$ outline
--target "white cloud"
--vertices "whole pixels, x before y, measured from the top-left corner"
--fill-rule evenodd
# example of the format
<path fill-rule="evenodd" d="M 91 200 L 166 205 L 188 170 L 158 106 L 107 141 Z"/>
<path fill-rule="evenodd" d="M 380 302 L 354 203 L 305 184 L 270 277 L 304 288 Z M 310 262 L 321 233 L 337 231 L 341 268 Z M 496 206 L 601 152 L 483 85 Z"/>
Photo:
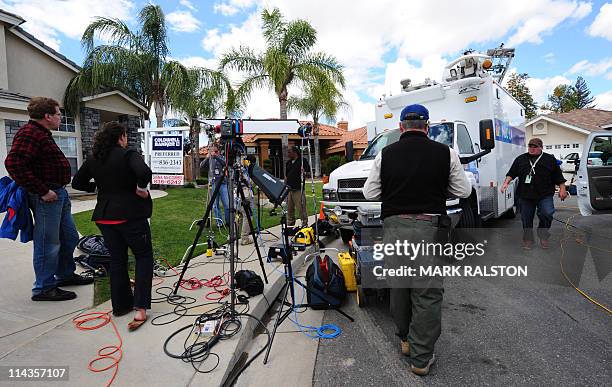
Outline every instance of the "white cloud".
<path fill-rule="evenodd" d="M 194 12 L 198 10 L 193 6 L 189 0 L 180 0 L 179 3 L 190 10 Z"/>
<path fill-rule="evenodd" d="M 555 54 L 551 52 L 552 53 L 547 53 L 546 55 L 542 56 L 542 57 L 546 63 L 552 64 L 556 62 Z"/>
<path fill-rule="evenodd" d="M 612 110 L 612 90 L 611 90 L 595 96 L 595 100 L 596 108 L 601 109 L 608 110 Z"/>
<path fill-rule="evenodd" d="M 209 69 L 216 69 L 218 65 L 218 60 L 214 58 L 205 58 L 197 56 L 189 56 L 191 57 L 177 58 L 168 58 L 171 60 L 175 60 L 187 67 L 201 67 Z"/>
<path fill-rule="evenodd" d="M 127 0 L 107 0 L 103 1 L 95 0 L 68 1 L 56 0 L 7 0 L 0 2 L 0 8 L 19 15 L 26 20 L 22 27 L 47 44 L 57 50 L 61 43 L 59 33 L 63 34 L 72 39 L 80 39 L 85 28 L 96 16 L 116 18 L 127 21 L 134 6 L 134 2 Z"/>
<path fill-rule="evenodd" d="M 213 8 L 215 13 L 220 13 L 224 16 L 232 16 L 240 11 L 246 10 L 255 4 L 257 2 L 254 0 L 230 0 L 226 2 L 216 3 Z"/>
<path fill-rule="evenodd" d="M 249 47 L 258 52 L 265 48 L 265 42 L 261 32 L 261 20 L 259 12 L 255 12 L 249 16 L 245 22 L 240 27 L 232 25 L 228 32 L 222 33 L 217 29 L 211 29 L 207 31 L 205 36 L 202 41 L 202 47 L 216 56 L 220 56 L 232 48 L 238 48 L 241 44 Z"/>
<path fill-rule="evenodd" d="M 534 100 L 539 105 L 547 102 L 547 97 L 551 94 L 555 87 L 561 84 L 572 84 L 572 82 L 567 78 L 561 75 L 545 78 L 531 78 L 527 79 L 526 84 L 530 90 Z"/>
<path fill-rule="evenodd" d="M 612 3 L 606 3 L 601 7 L 599 12 L 595 19 L 587 31 L 591 36 L 607 38 L 605 39 L 612 41 Z"/>
<path fill-rule="evenodd" d="M 607 72 L 612 69 L 612 57 L 604 59 L 597 63 L 592 63 L 587 60 L 582 60 L 577 63 L 569 70 L 569 74 L 577 74 L 583 76 L 598 76 L 603 74 Z"/>
<path fill-rule="evenodd" d="M 529 9 L 532 13 L 529 17 L 522 20 L 518 29 L 510 38 L 508 44 L 513 47 L 525 42 L 537 44 L 542 43 L 542 34 L 548 34 L 560 23 L 568 19 L 580 20 L 586 16 L 591 12 L 591 4 L 583 2 L 551 2 L 548 7 L 542 7 L 542 1 L 534 1 L 524 7 L 523 10 Z"/>
<path fill-rule="evenodd" d="M 166 15 L 166 18 L 169 23 L 172 30 L 179 32 L 193 32 L 198 30 L 200 25 L 200 21 L 196 19 L 190 11 L 175 11 Z"/>

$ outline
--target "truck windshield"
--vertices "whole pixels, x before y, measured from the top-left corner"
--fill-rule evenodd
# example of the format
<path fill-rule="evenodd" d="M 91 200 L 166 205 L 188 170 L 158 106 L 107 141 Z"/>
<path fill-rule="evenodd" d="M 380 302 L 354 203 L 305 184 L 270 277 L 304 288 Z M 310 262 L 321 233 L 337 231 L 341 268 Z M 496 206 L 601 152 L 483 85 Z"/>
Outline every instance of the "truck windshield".
<path fill-rule="evenodd" d="M 400 134 L 399 128 L 385 132 L 375 137 L 371 144 L 370 144 L 359 159 L 362 160 L 373 159 L 386 146 L 399 140 Z M 428 135 L 430 139 L 437 141 L 450 147 L 453 147 L 454 128 L 453 123 L 442 123 L 440 124 L 431 124 Z"/>

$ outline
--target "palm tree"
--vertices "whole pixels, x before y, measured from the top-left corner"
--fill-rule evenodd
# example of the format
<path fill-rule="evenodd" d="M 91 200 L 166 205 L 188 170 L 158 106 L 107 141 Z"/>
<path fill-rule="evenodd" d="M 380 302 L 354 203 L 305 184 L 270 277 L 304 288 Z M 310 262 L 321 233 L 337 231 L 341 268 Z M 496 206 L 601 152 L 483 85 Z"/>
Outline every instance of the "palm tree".
<path fill-rule="evenodd" d="M 189 69 L 176 61 L 168 60 L 169 51 L 167 43 L 167 32 L 164 14 L 160 6 L 148 4 L 139 13 L 140 30 L 132 32 L 123 21 L 117 19 L 98 17 L 87 27 L 81 39 L 81 43 L 86 52 L 86 57 L 82 69 L 70 82 L 66 91 L 64 104 L 69 112 L 77 113 L 80 97 L 85 94 L 91 94 L 107 88 L 115 88 L 123 91 L 142 102 L 147 109 L 145 116 L 148 120 L 148 112 L 154 107 L 157 123 L 157 127 L 161 127 L 165 111 L 175 103 L 174 99 L 183 91 L 192 89 L 191 84 L 205 82 L 211 87 L 222 87 L 218 76 L 211 70 L 200 68 Z M 108 43 L 95 46 L 93 41 L 96 36 L 103 36 Z"/>
<path fill-rule="evenodd" d="M 278 98 L 280 111 L 280 119 L 287 119 L 288 86 L 292 84 L 303 84 L 316 73 L 323 73 L 335 83 L 339 83 L 343 88 L 345 83 L 342 71 L 343 67 L 334 57 L 320 52 L 314 53 L 310 52 L 316 43 L 317 35 L 316 31 L 307 21 L 298 19 L 290 22 L 285 22 L 277 7 L 271 11 L 265 9 L 262 13 L 263 26 L 262 28 L 267 47 L 263 53 L 255 53 L 252 49 L 242 46 L 238 49 L 232 49 L 221 57 L 220 65 L 222 69 L 228 68 L 247 73 L 240 86 L 240 91 L 248 96 L 254 88 L 267 87 L 274 90 Z M 287 157 L 288 139 L 287 135 L 283 135 L 283 168 Z"/>
<path fill-rule="evenodd" d="M 320 158 L 319 135 L 319 120 L 323 118 L 329 120 L 334 120 L 339 109 L 344 108 L 348 108 L 348 103 L 344 101 L 342 94 L 334 83 L 324 74 L 318 73 L 304 86 L 304 95 L 300 97 L 290 97 L 288 100 L 288 109 L 296 111 L 304 115 L 308 115 L 312 116 L 313 122 L 313 127 L 315 154 L 315 176 L 320 177 L 321 171 L 320 166 L 321 162 Z"/>

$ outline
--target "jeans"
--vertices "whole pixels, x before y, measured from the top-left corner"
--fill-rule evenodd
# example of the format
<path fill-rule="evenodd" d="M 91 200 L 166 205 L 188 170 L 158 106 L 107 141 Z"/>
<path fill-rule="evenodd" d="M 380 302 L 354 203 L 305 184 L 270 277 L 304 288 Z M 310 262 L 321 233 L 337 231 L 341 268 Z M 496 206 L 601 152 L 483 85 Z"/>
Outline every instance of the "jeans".
<path fill-rule="evenodd" d="M 147 309 L 151 309 L 151 294 L 153 271 L 153 253 L 150 227 L 147 219 L 138 219 L 115 225 L 108 225 L 98 224 L 111 255 L 110 281 L 111 285 L 111 300 L 114 312 L 128 310 L 134 307 Z M 128 270 L 128 246 L 135 256 L 135 280 L 134 295 L 132 292 Z"/>
<path fill-rule="evenodd" d="M 539 238 L 544 240 L 548 240 L 550 236 L 549 230 L 552 224 L 553 216 L 555 210 L 553 196 L 548 196 L 538 200 L 531 200 L 521 198 L 519 203 L 520 207 L 523 230 L 523 240 L 528 241 L 533 241 L 533 220 L 537 210 L 537 214 L 539 221 L 537 233 Z"/>
<path fill-rule="evenodd" d="M 218 194 L 213 205 L 214 215 L 216 221 L 218 225 L 223 222 L 227 225 L 229 225 L 230 216 L 229 211 L 229 198 L 227 184 L 223 183 L 220 187 Z M 224 210 L 224 217 L 222 217 L 220 206 L 220 201 L 222 202 Z M 213 190 L 216 186 L 216 181 L 212 186 Z"/>
<path fill-rule="evenodd" d="M 55 287 L 58 281 L 70 278 L 76 269 L 73 254 L 79 240 L 79 236 L 71 214 L 71 203 L 67 191 L 63 188 L 53 190 L 57 195 L 57 200 L 49 203 L 43 201 L 39 195 L 28 193 L 29 205 L 34 215 L 33 262 L 35 280 L 32 294 L 36 295 Z"/>

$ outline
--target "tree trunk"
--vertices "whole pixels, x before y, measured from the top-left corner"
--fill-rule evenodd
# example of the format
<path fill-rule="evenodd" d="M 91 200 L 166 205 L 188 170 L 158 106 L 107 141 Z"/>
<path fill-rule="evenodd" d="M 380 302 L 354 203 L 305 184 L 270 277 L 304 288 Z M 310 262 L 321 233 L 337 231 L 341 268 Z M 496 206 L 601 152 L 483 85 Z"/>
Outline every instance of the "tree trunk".
<path fill-rule="evenodd" d="M 156 127 L 159 128 L 163 127 L 163 123 L 164 107 L 162 101 L 158 100 L 156 100 L 154 104 L 156 119 Z"/>
<path fill-rule="evenodd" d="M 200 165 L 199 148 L 199 140 L 200 124 L 195 118 L 191 118 L 191 126 L 190 130 L 192 149 L 191 154 L 193 167 L 192 168 L 193 175 L 194 181 L 200 177 L 200 168 L 199 163 Z"/>
<path fill-rule="evenodd" d="M 318 117 L 314 116 L 313 117 L 314 144 L 315 152 L 315 161 L 314 159 L 315 177 L 317 178 L 321 178 L 321 159 L 320 155 L 319 134 L 319 130 Z"/>
<path fill-rule="evenodd" d="M 286 120 L 287 118 L 287 102 L 288 92 L 286 88 L 285 88 L 280 92 L 279 96 L 280 114 L 280 119 L 282 120 Z"/>

